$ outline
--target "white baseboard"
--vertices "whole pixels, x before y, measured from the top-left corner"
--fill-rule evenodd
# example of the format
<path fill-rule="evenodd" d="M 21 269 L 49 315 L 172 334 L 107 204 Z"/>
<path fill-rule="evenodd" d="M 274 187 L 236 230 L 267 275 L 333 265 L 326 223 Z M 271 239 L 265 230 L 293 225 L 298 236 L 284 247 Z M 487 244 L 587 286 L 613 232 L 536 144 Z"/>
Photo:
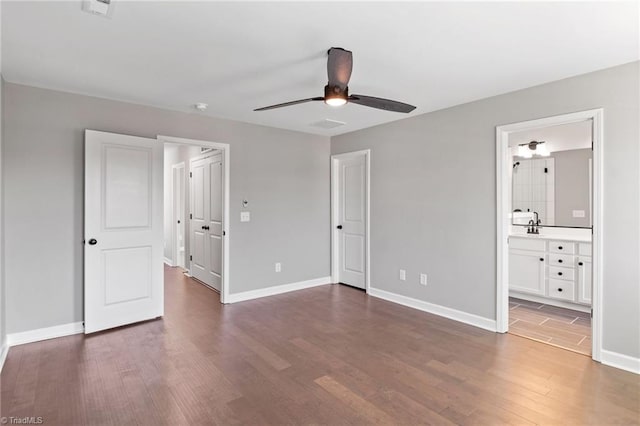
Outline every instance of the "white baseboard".
<path fill-rule="evenodd" d="M 375 297 L 433 314 L 464 323 L 494 332 L 497 330 L 497 325 L 495 320 L 482 317 L 476 315 L 431 303 L 405 296 L 400 295 L 371 287 L 368 292 L 369 295 Z"/>
<path fill-rule="evenodd" d="M 82 322 L 78 322 L 45 328 L 16 333 L 7 334 L 7 343 L 8 347 L 24 344 L 60 337 L 82 333 L 84 332 L 84 326 Z"/>
<path fill-rule="evenodd" d="M 310 280 L 286 284 L 255 290 L 232 294 L 228 295 L 226 303 L 234 303 L 285 293 L 293 291 L 305 289 L 331 283 L 331 277 L 327 276 Z"/>
<path fill-rule="evenodd" d="M 173 267 L 173 263 L 170 258 L 164 257 L 164 263 L 171 267 Z"/>
<path fill-rule="evenodd" d="M 5 343 L 1 345 L 0 358 L 0 372 L 1 372 L 8 354 L 9 348 L 8 344 Z"/>
<path fill-rule="evenodd" d="M 601 352 L 601 363 L 609 366 L 631 372 L 636 374 L 640 374 L 640 358 L 636 358 L 626 355 L 602 349 Z"/>

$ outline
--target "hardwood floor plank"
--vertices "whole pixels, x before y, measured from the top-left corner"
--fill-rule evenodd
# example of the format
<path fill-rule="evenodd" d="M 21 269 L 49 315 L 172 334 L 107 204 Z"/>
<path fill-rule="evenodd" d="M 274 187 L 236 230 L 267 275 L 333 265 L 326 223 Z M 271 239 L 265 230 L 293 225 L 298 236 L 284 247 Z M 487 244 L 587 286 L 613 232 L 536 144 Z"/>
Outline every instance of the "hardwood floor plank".
<path fill-rule="evenodd" d="M 65 426 L 86 425 L 182 425 L 191 424 L 254 425 L 311 424 L 326 425 L 395 424 L 403 425 L 426 424 L 522 424 L 640 424 L 640 378 L 630 373 L 603 366 L 582 355 L 509 334 L 497 334 L 367 296 L 362 291 L 333 284 L 232 305 L 221 305 L 215 292 L 184 276 L 177 268 L 165 268 L 165 318 L 85 336 L 80 334 L 11 348 L 0 378 L 0 415 L 5 416 L 43 416 L 45 424 Z M 548 333 L 560 327 L 576 346 L 591 344 L 586 338 L 579 344 L 574 337 L 591 324 L 582 315 L 569 324 L 569 315 L 547 325 Z M 511 303 L 512 311 L 522 307 L 539 311 L 534 304 Z"/>

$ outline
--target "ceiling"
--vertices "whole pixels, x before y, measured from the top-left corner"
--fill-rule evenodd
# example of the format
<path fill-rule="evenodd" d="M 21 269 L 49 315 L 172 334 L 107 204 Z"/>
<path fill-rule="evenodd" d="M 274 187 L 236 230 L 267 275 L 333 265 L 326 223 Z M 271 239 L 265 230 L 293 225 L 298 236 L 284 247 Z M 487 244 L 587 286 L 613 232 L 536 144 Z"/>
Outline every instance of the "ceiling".
<path fill-rule="evenodd" d="M 427 3 L 335 2 L 135 2 L 115 0 L 111 19 L 82 13 L 80 0 L 61 2 L 2 1 L 2 73 L 6 81 L 120 100 L 323 135 L 340 134 L 567 77 L 639 60 L 638 2 L 431 2 Z M 352 104 L 336 108 L 318 102 L 258 113 L 252 109 L 286 101 L 322 95 L 326 79 L 326 51 L 333 46 L 353 50 L 354 66 L 349 92 L 395 99 L 418 107 L 409 115 L 372 109 Z M 333 129 L 323 129 L 309 125 L 325 119 L 339 120 L 347 124 Z M 197 102 L 209 103 L 209 109 L 203 114 L 192 107 Z"/>
<path fill-rule="evenodd" d="M 551 152 L 591 148 L 592 143 L 592 121 L 589 120 L 567 124 L 551 126 L 533 130 L 511 133 L 509 136 L 509 146 L 513 147 L 533 141 L 545 141 L 548 152 Z"/>

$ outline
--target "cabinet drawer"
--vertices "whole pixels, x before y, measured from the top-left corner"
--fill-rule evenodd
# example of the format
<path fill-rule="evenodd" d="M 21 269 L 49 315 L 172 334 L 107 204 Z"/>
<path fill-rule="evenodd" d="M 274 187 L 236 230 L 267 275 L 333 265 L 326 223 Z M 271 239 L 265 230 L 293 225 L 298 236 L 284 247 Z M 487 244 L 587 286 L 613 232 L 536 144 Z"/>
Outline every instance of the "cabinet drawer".
<path fill-rule="evenodd" d="M 509 239 L 509 248 L 514 249 L 527 250 L 545 252 L 545 241 L 543 240 L 524 238 L 519 238 L 511 236 Z"/>
<path fill-rule="evenodd" d="M 555 253 L 568 254 L 575 254 L 575 244 L 571 242 L 563 241 L 549 241 L 549 252 Z"/>
<path fill-rule="evenodd" d="M 548 271 L 548 276 L 550 279 L 569 280 L 573 281 L 575 277 L 575 270 L 572 268 L 561 267 L 555 266 L 549 266 Z"/>
<path fill-rule="evenodd" d="M 550 278 L 548 282 L 548 296 L 556 299 L 560 299 L 568 301 L 574 301 L 575 295 L 575 283 L 572 281 L 557 280 L 552 278 Z"/>
<path fill-rule="evenodd" d="M 572 255 L 567 255 L 552 253 L 548 254 L 549 264 L 555 266 L 573 267 L 575 264 L 575 257 Z"/>
<path fill-rule="evenodd" d="M 579 243 L 578 247 L 578 254 L 582 256 L 591 256 L 592 254 L 592 245 L 588 243 Z"/>

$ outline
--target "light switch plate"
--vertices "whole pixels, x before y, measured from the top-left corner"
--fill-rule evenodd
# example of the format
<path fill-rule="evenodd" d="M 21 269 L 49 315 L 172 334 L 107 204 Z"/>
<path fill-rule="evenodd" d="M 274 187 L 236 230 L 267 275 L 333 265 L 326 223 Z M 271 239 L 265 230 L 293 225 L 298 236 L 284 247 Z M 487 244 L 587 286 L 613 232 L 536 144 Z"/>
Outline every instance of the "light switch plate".
<path fill-rule="evenodd" d="M 420 284 L 426 286 L 427 284 L 427 275 L 423 273 L 421 274 L 420 275 Z"/>
<path fill-rule="evenodd" d="M 248 211 L 244 211 L 240 213 L 242 214 L 241 215 L 240 220 L 242 222 L 249 222 L 250 220 L 250 212 Z"/>
<path fill-rule="evenodd" d="M 399 274 L 399 279 L 403 281 L 406 280 L 406 271 L 402 269 L 400 269 Z"/>
<path fill-rule="evenodd" d="M 573 217 L 576 218 L 584 218 L 585 216 L 585 211 L 583 210 L 573 210 L 572 213 Z"/>

